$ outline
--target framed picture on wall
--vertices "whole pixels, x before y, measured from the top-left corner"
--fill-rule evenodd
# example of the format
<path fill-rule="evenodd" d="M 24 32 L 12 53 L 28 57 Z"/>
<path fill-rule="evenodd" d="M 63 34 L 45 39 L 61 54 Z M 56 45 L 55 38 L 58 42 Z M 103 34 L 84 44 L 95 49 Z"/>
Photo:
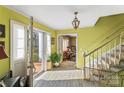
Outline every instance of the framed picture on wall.
<path fill-rule="evenodd" d="M 5 36 L 5 25 L 1 24 L 0 25 L 0 38 L 4 38 Z"/>

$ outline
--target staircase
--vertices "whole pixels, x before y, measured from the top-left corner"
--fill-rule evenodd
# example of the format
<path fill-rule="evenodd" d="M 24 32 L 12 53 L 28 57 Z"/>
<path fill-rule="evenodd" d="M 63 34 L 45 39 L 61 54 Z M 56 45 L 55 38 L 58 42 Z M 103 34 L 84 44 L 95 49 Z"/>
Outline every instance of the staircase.
<path fill-rule="evenodd" d="M 105 43 L 101 45 L 95 49 L 88 53 L 84 53 L 84 79 L 89 80 L 87 81 L 97 82 L 101 85 L 99 86 L 110 87 L 118 87 L 123 86 L 124 76 L 123 71 L 124 73 L 124 34 L 122 33 L 120 33 L 118 34 L 113 37 L 113 34 L 108 37 L 112 39 L 107 40 L 106 43 Z M 112 37 L 114 38 L 111 38 Z"/>

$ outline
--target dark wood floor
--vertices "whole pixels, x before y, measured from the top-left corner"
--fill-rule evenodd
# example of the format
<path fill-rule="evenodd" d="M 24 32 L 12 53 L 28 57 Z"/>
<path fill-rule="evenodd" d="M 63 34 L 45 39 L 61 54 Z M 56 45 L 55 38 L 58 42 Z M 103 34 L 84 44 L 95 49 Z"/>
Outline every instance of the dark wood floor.
<path fill-rule="evenodd" d="M 52 71 L 65 70 L 76 70 L 77 69 L 76 66 L 76 62 L 70 61 L 63 61 L 60 65 L 59 67 L 54 67 L 53 66 Z"/>

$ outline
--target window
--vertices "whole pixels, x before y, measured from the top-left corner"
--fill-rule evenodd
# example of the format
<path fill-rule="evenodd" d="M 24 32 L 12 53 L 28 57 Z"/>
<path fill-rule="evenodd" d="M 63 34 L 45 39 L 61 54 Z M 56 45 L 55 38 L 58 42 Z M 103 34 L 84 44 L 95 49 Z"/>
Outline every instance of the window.
<path fill-rule="evenodd" d="M 13 47 L 14 55 L 13 56 L 14 60 L 24 59 L 25 53 L 25 40 L 24 42 L 25 38 L 25 27 L 22 25 L 17 24 L 13 24 L 13 32 L 14 36 L 13 34 L 13 39 L 14 43 L 13 41 Z"/>

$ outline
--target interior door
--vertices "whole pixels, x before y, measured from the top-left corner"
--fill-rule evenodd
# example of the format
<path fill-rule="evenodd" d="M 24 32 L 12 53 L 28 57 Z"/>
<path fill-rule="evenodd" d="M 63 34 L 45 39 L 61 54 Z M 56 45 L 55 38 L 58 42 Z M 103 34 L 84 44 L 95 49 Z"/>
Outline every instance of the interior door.
<path fill-rule="evenodd" d="M 21 23 L 15 21 L 11 21 L 11 69 L 13 73 L 13 77 L 18 76 L 18 75 L 21 76 L 25 76 L 27 71 L 26 64 L 27 66 L 26 59 L 26 54 L 27 48 L 26 50 L 27 45 L 26 47 L 27 43 L 26 45 L 27 41 L 26 43 L 27 39 L 26 37 L 27 35 L 27 30 L 25 25 Z"/>

